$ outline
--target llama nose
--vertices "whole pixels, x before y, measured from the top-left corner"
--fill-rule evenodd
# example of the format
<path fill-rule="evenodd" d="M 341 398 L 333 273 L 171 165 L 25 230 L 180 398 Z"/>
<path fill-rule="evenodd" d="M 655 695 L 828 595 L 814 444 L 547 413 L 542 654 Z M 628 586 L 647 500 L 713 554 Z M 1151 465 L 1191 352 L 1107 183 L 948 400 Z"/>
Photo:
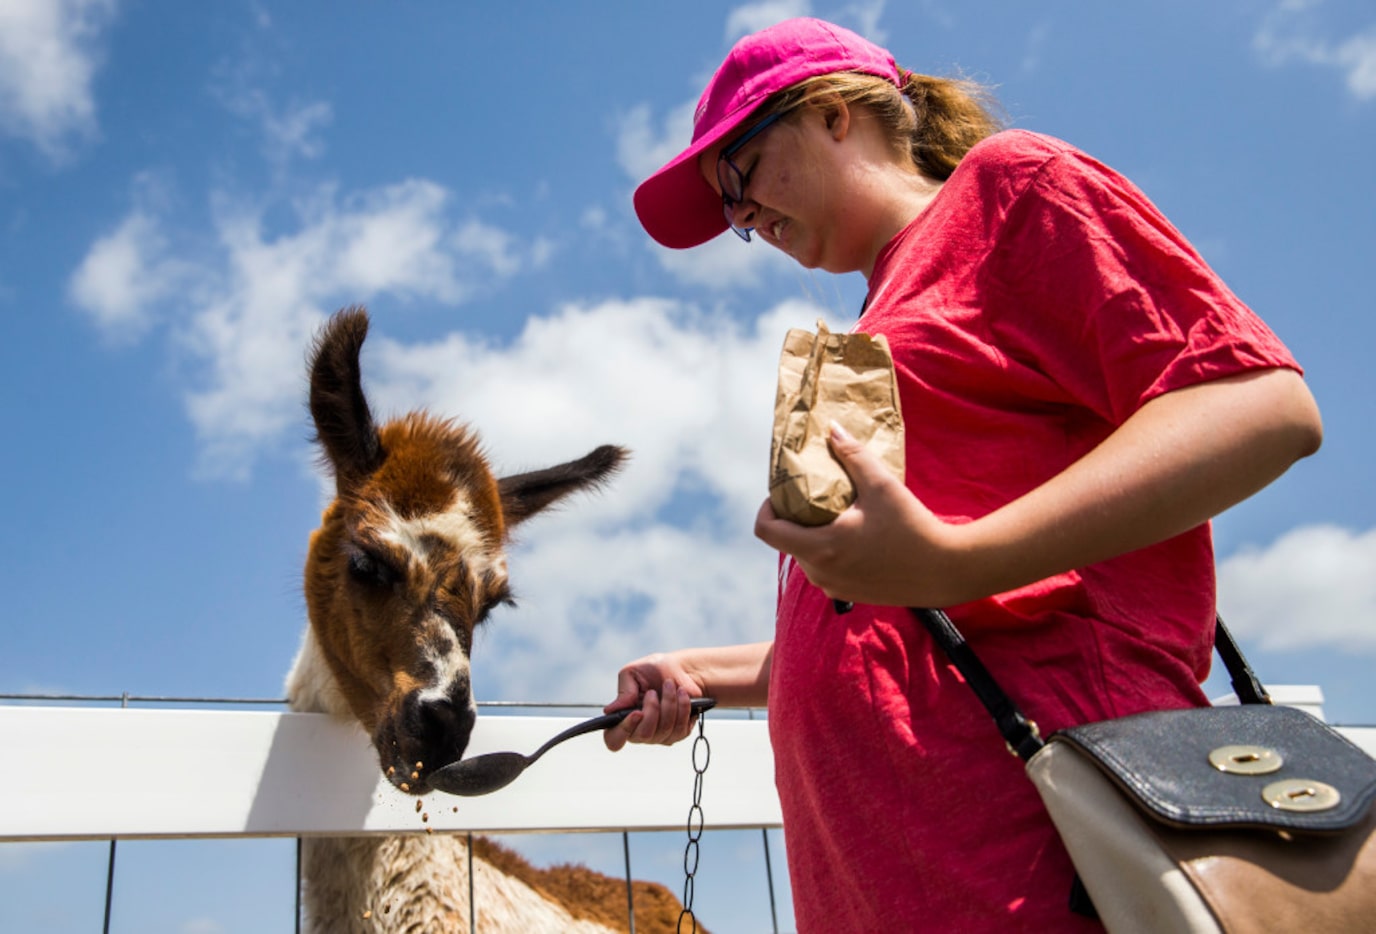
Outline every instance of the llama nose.
<path fill-rule="evenodd" d="M 417 718 L 420 728 L 418 737 L 428 753 L 426 760 L 434 762 L 438 765 L 459 759 L 466 747 L 477 716 L 467 703 L 459 704 L 447 698 L 435 698 L 418 701 Z"/>

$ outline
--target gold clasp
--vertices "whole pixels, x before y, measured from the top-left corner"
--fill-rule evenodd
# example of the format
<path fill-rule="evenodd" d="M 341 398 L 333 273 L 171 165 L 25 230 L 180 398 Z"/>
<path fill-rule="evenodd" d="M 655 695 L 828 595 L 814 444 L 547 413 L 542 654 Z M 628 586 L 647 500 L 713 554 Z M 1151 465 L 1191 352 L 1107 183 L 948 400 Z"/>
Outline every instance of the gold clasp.
<path fill-rule="evenodd" d="M 1271 773 L 1280 769 L 1284 759 L 1274 750 L 1267 747 L 1251 745 L 1226 745 L 1212 750 L 1208 757 L 1212 766 L 1222 772 L 1239 775 L 1262 775 Z"/>
<path fill-rule="evenodd" d="M 1262 791 L 1262 798 L 1272 807 L 1280 810 L 1300 812 L 1311 812 L 1331 809 L 1339 804 L 1341 796 L 1337 789 L 1323 782 L 1301 778 L 1280 780 L 1267 785 Z"/>

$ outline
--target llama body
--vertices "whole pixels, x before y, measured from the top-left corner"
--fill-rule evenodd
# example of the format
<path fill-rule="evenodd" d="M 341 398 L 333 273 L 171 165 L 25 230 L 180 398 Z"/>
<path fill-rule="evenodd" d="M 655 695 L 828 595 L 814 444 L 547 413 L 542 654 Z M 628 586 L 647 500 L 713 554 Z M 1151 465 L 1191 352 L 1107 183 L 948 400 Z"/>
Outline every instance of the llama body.
<path fill-rule="evenodd" d="M 425 794 L 428 774 L 462 757 L 476 717 L 469 667 L 473 633 L 494 606 L 510 601 L 505 549 L 512 527 L 572 493 L 596 487 L 617 470 L 626 453 L 604 445 L 577 461 L 501 479 L 494 477 L 471 431 L 419 412 L 376 426 L 362 389 L 358 356 L 369 326 L 365 311 L 351 307 L 335 315 L 320 333 L 312 354 L 310 406 L 322 455 L 336 479 L 336 495 L 311 538 L 304 577 L 309 623 L 286 686 L 293 710 L 319 712 L 360 723 L 369 735 L 383 772 L 402 793 Z M 469 856 L 466 838 L 442 833 L 303 839 L 302 883 L 309 930 L 322 934 L 468 931 Z M 572 867 L 536 871 L 513 853 L 479 837 L 472 860 L 478 932 L 598 932 L 627 930 L 625 882 Z M 639 931 L 673 930 L 680 906 L 661 885 L 635 883 L 636 923 Z"/>

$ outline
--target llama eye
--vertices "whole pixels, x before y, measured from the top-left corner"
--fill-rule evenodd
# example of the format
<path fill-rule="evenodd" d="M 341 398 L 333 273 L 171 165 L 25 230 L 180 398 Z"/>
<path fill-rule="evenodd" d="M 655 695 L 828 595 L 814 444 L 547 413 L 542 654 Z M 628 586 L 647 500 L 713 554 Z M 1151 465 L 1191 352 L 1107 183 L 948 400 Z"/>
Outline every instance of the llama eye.
<path fill-rule="evenodd" d="M 360 548 L 351 548 L 348 555 L 348 569 L 350 576 L 357 582 L 370 587 L 390 588 L 402 577 L 396 568 L 380 555 Z"/>
<path fill-rule="evenodd" d="M 507 589 L 490 595 L 482 606 L 475 621 L 475 626 L 484 622 L 493 610 L 502 605 L 513 607 L 517 605 L 513 595 Z"/>

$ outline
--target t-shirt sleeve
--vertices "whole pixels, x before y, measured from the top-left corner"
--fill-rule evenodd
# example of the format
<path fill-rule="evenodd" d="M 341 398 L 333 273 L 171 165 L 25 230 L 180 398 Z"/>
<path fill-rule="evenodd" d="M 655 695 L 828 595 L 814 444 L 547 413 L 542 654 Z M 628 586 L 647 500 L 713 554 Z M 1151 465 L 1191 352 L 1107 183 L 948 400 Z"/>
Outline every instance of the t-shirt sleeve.
<path fill-rule="evenodd" d="M 1077 401 L 1119 424 L 1147 401 L 1170 390 L 1246 371 L 1279 367 L 1301 369 L 1278 337 L 1236 296 L 1141 191 L 1121 175 L 1069 147 L 1043 161 L 1006 212 L 991 258 L 992 275 L 1005 300 L 995 324 L 1004 349 L 1022 364 L 1038 368 Z"/>

